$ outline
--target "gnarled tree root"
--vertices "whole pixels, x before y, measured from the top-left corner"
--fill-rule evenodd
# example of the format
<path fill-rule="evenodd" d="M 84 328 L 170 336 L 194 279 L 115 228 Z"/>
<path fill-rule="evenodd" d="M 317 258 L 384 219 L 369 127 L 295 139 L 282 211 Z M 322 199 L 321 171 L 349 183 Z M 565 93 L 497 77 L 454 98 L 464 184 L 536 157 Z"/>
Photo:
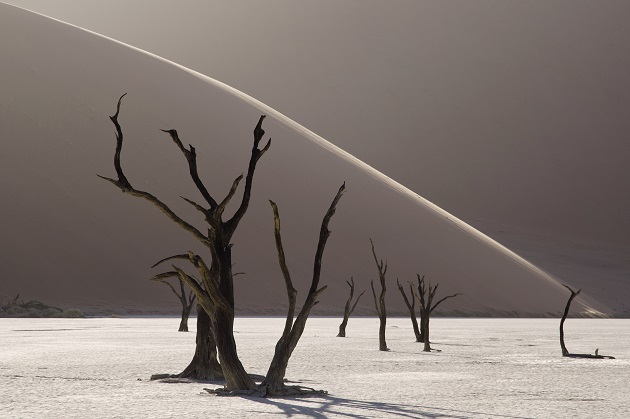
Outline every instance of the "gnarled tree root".
<path fill-rule="evenodd" d="M 329 393 L 324 390 L 317 390 L 309 387 L 299 386 L 284 386 L 281 388 L 271 389 L 263 385 L 259 385 L 256 389 L 246 390 L 228 390 L 225 388 L 212 389 L 204 388 L 204 390 L 211 394 L 218 396 L 230 396 L 261 397 L 265 398 L 276 397 L 297 397 L 320 396 L 326 395 Z"/>
<path fill-rule="evenodd" d="M 200 378 L 190 375 L 183 375 L 183 373 L 179 374 L 155 374 L 151 375 L 150 380 L 159 380 L 163 382 L 172 383 L 191 383 L 195 382 L 200 383 L 214 383 L 221 384 L 226 382 L 223 376 Z M 248 374 L 250 378 L 255 381 L 262 381 L 265 377 L 261 375 L 255 374 Z"/>
<path fill-rule="evenodd" d="M 595 355 L 591 354 L 577 354 L 569 353 L 562 356 L 566 357 L 575 358 L 597 359 L 614 359 L 616 358 L 612 356 L 598 355 L 600 354 Z"/>

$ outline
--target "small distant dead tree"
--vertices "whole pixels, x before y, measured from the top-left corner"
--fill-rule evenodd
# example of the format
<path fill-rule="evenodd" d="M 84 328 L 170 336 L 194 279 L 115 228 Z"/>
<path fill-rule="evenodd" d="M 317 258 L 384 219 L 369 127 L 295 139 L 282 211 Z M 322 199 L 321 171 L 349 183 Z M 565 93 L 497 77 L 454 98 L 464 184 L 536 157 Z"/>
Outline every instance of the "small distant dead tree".
<path fill-rule="evenodd" d="M 178 331 L 181 332 L 188 332 L 188 320 L 196 298 L 191 289 L 186 296 L 185 283 L 180 279 L 178 279 L 180 291 L 178 292 L 175 288 L 166 278 L 161 275 L 157 275 L 150 279 L 159 282 L 168 286 L 172 293 L 176 295 L 182 306 L 181 320 Z"/>
<path fill-rule="evenodd" d="M 351 280 L 346 282 L 350 288 L 350 293 L 345 305 L 344 311 L 344 315 L 343 320 L 339 327 L 339 332 L 337 337 L 346 337 L 346 327 L 350 316 L 355 309 L 360 299 L 365 292 L 365 290 L 358 296 L 353 305 L 352 303 L 355 287 L 354 281 L 351 276 Z"/>
<path fill-rule="evenodd" d="M 336 206 L 345 190 L 345 182 L 339 189 L 324 217 L 321 225 L 318 243 L 314 260 L 313 274 L 309 291 L 305 301 L 300 311 L 294 321 L 297 292 L 293 286 L 292 280 L 287 266 L 280 231 L 280 218 L 277 206 L 274 202 L 270 201 L 274 217 L 274 233 L 280 267 L 284 278 L 289 302 L 285 325 L 282 335 L 276 345 L 274 355 L 265 378 L 258 388 L 262 396 L 278 396 L 312 394 L 321 394 L 325 392 L 299 386 L 286 386 L 284 379 L 289 359 L 303 333 L 308 317 L 312 309 L 318 302 L 317 297 L 327 288 L 327 284 L 319 288 L 319 284 L 321 273 L 322 258 L 327 240 L 331 232 L 328 229 L 328 225 L 336 210 Z"/>
<path fill-rule="evenodd" d="M 598 349 L 595 350 L 595 354 L 573 354 L 568 351 L 565 345 L 564 340 L 564 328 L 563 330 L 564 323 L 568 315 L 572 301 L 578 296 L 582 289 L 575 291 L 568 286 L 564 284 L 562 285 L 569 290 L 571 294 L 567 302 L 560 324 L 560 344 L 562 352 L 563 357 L 582 358 L 605 359 L 615 359 L 614 357 L 610 356 L 599 355 Z"/>
<path fill-rule="evenodd" d="M 454 298 L 462 293 L 458 293 L 449 295 L 434 303 L 433 302 L 439 283 L 432 287 L 429 281 L 428 288 L 425 282 L 425 277 L 417 274 L 418 284 L 416 297 L 420 303 L 421 323 L 421 334 L 423 338 L 424 346 L 423 351 L 427 352 L 431 352 L 430 341 L 430 332 L 429 327 L 431 314 L 441 303 L 450 298 Z"/>
<path fill-rule="evenodd" d="M 415 307 L 416 299 L 412 283 L 409 284 L 411 297 L 411 303 L 409 300 L 403 287 L 397 278 L 397 286 L 401 294 L 408 309 L 413 328 L 414 333 L 416 338 L 416 342 L 424 342 L 424 339 L 420 331 L 416 315 Z"/>
<path fill-rule="evenodd" d="M 386 287 L 385 280 L 385 276 L 387 269 L 387 263 L 377 258 L 373 242 L 370 238 L 372 253 L 378 270 L 381 289 L 378 299 L 377 298 L 374 286 L 373 279 L 370 283 L 374 299 L 374 303 L 378 314 L 380 323 L 379 326 L 379 351 L 389 351 L 386 342 L 385 334 L 386 332 L 386 318 L 387 318 L 385 302 Z"/>

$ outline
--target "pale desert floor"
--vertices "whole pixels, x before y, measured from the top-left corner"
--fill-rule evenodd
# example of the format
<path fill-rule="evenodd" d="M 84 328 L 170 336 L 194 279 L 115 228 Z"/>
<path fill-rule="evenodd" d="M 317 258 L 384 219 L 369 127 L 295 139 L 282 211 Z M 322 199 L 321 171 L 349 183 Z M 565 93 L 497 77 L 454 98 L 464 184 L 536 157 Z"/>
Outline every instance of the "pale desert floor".
<path fill-rule="evenodd" d="M 560 354 L 557 319 L 437 319 L 432 320 L 433 347 L 441 352 L 423 353 L 420 344 L 414 342 L 410 321 L 404 318 L 388 319 L 387 338 L 391 352 L 378 352 L 377 341 L 378 320 L 374 318 L 350 318 L 346 338 L 336 338 L 339 318 L 311 318 L 289 365 L 286 378 L 306 386 L 328 390 L 329 396 L 298 399 L 273 399 L 212 396 L 202 390 L 215 385 L 199 383 L 164 383 L 147 380 L 152 373 L 178 372 L 186 366 L 194 349 L 194 319 L 190 319 L 193 333 L 177 333 L 178 318 L 93 318 L 89 319 L 0 319 L 0 418 L 70 417 L 145 418 L 196 417 L 246 418 L 250 417 L 315 418 L 630 418 L 630 320 L 569 319 L 565 326 L 569 351 L 591 353 L 598 347 L 601 354 L 616 356 L 616 360 L 585 360 L 562 358 Z M 236 326 L 240 357 L 250 373 L 264 374 L 283 324 L 281 318 L 238 318 Z"/>

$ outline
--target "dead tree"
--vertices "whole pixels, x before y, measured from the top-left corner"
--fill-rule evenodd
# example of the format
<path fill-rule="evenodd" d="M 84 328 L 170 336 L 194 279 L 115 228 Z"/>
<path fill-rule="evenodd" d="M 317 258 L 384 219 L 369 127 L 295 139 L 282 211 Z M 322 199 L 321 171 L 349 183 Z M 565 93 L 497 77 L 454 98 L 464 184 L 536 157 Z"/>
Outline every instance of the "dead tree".
<path fill-rule="evenodd" d="M 177 291 L 173 285 L 164 278 L 163 278 L 158 275 L 150 279 L 164 284 L 169 287 L 172 293 L 176 295 L 182 305 L 182 309 L 180 325 L 178 331 L 183 332 L 188 332 L 188 320 L 194 303 L 196 298 L 191 289 L 187 296 L 184 282 L 180 279 L 178 279 L 180 287 L 180 292 Z"/>
<path fill-rule="evenodd" d="M 432 287 L 429 281 L 428 288 L 425 283 L 425 277 L 417 274 L 418 282 L 417 294 L 416 297 L 420 303 L 421 323 L 421 334 L 423 338 L 424 346 L 423 351 L 427 352 L 431 352 L 430 341 L 430 330 L 429 326 L 431 313 L 443 302 L 448 299 L 462 294 L 460 293 L 449 295 L 434 303 L 433 302 L 439 283 Z"/>
<path fill-rule="evenodd" d="M 360 299 L 365 292 L 365 290 L 359 295 L 353 305 L 352 302 L 355 286 L 353 278 L 351 276 L 351 280 L 346 282 L 350 288 L 350 293 L 345 305 L 344 311 L 344 315 L 343 320 L 339 327 L 339 332 L 337 337 L 346 337 L 346 327 L 350 316 L 355 309 Z"/>
<path fill-rule="evenodd" d="M 328 225 L 336 210 L 336 206 L 345 190 L 345 182 L 339 189 L 324 217 L 321 225 L 318 244 L 315 255 L 313 273 L 311 284 L 307 297 L 300 311 L 294 321 L 296 305 L 297 290 L 295 289 L 287 266 L 281 237 L 279 212 L 275 203 L 270 201 L 274 217 L 274 233 L 280 267 L 284 278 L 289 304 L 283 333 L 276 345 L 274 355 L 265 378 L 258 388 L 263 396 L 280 396 L 301 394 L 324 393 L 312 389 L 296 386 L 286 386 L 284 379 L 289 359 L 303 332 L 309 315 L 312 309 L 318 302 L 317 297 L 327 288 L 327 284 L 319 288 L 322 260 L 325 246 L 330 233 Z"/>
<path fill-rule="evenodd" d="M 411 303 L 409 300 L 403 287 L 397 279 L 397 286 L 401 294 L 408 309 L 413 328 L 414 333 L 416 338 L 416 342 L 424 342 L 424 339 L 420 331 L 416 315 L 415 307 L 416 299 L 415 294 L 413 290 L 413 286 L 410 282 L 409 287 L 410 285 Z"/>
<path fill-rule="evenodd" d="M 563 330 L 564 323 L 568 315 L 572 301 L 578 296 L 582 289 L 575 291 L 568 286 L 563 284 L 571 293 L 566 305 L 564 311 L 560 324 L 560 344 L 562 352 L 563 357 L 582 358 L 605 359 L 615 359 L 614 357 L 610 356 L 599 355 L 598 349 L 595 350 L 595 354 L 573 354 L 568 351 L 565 345 L 564 340 L 564 328 Z"/>
<path fill-rule="evenodd" d="M 372 253 L 378 270 L 381 287 L 381 291 L 378 300 L 375 292 L 373 280 L 370 283 L 374 299 L 375 307 L 379 317 L 379 351 L 389 351 L 387 346 L 385 337 L 386 327 L 386 314 L 385 297 L 386 291 L 385 276 L 387 269 L 387 263 L 380 260 L 380 263 L 376 255 L 374 245 L 370 238 Z"/>
<path fill-rule="evenodd" d="M 124 193 L 148 201 L 162 212 L 172 221 L 190 234 L 207 248 L 212 259 L 209 267 L 197 254 L 178 255 L 161 261 L 180 258 L 190 261 L 199 271 L 201 278 L 199 282 L 174 266 L 180 277 L 194 292 L 199 303 L 210 317 L 211 323 L 215 333 L 217 348 L 228 390 L 251 390 L 256 388 L 254 381 L 246 372 L 238 356 L 233 330 L 234 320 L 234 297 L 232 263 L 232 238 L 249 205 L 256 165 L 271 145 L 270 138 L 262 149 L 258 147 L 265 133 L 261 126 L 265 116 L 261 116 L 254 130 L 254 140 L 245 180 L 245 185 L 241 201 L 233 215 L 227 220 L 223 219 L 224 211 L 234 196 L 243 177 L 242 173 L 234 180 L 229 191 L 223 200 L 217 201 L 210 193 L 198 175 L 196 150 L 192 145 L 185 147 L 174 129 L 161 131 L 168 133 L 174 143 L 181 152 L 187 161 L 191 178 L 205 202 L 203 206 L 190 199 L 182 198 L 200 212 L 208 225 L 206 235 L 179 216 L 157 197 L 148 192 L 134 188 L 123 172 L 121 161 L 121 155 L 123 143 L 123 132 L 118 120 L 122 98 L 126 95 L 122 95 L 118 101 L 115 115 L 110 117 L 116 131 L 116 148 L 114 156 L 114 163 L 117 179 L 99 176 L 110 182 Z"/>

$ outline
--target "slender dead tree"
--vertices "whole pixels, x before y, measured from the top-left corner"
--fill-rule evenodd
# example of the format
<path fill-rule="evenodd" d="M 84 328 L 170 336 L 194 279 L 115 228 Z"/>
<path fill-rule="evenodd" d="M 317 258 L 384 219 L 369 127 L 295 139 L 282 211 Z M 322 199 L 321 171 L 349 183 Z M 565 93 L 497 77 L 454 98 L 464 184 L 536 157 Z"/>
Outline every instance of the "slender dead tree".
<path fill-rule="evenodd" d="M 243 177 L 242 173 L 234 180 L 229 191 L 223 200 L 217 201 L 210 193 L 198 175 L 196 149 L 191 145 L 185 148 L 176 130 L 161 130 L 168 134 L 187 161 L 191 178 L 205 202 L 204 206 L 188 198 L 182 198 L 201 213 L 208 225 L 207 234 L 205 234 L 179 216 L 157 197 L 148 192 L 134 188 L 122 170 L 121 155 L 123 143 L 123 131 L 118 121 L 123 95 L 118 100 L 115 114 L 110 118 L 116 129 L 116 150 L 114 156 L 114 162 L 117 178 L 100 177 L 110 182 L 124 193 L 148 201 L 162 212 L 172 221 L 190 234 L 207 248 L 212 259 L 209 266 L 198 256 L 191 252 L 187 255 L 180 255 L 162 260 L 178 259 L 187 259 L 196 267 L 201 275 L 201 283 L 174 266 L 180 277 L 193 291 L 199 303 L 210 317 L 211 323 L 214 329 L 218 352 L 227 389 L 244 390 L 256 389 L 255 383 L 245 370 L 238 356 L 234 335 L 234 297 L 232 263 L 232 246 L 231 239 L 248 208 L 251 196 L 254 174 L 257 163 L 271 145 L 270 138 L 263 148 L 258 148 L 265 132 L 261 126 L 266 115 L 261 116 L 254 130 L 254 142 L 245 179 L 245 185 L 241 201 L 233 215 L 227 220 L 223 219 L 224 211 L 234 196 Z"/>
<path fill-rule="evenodd" d="M 386 327 L 386 318 L 387 318 L 385 302 L 386 287 L 385 280 L 385 276 L 387 269 L 387 263 L 377 258 L 373 242 L 370 238 L 372 253 L 378 270 L 381 287 L 381 291 L 377 300 L 377 298 L 374 286 L 373 279 L 370 283 L 374 299 L 375 308 L 378 314 L 380 323 L 379 326 L 379 351 L 389 351 L 387 346 L 385 337 Z"/>
<path fill-rule="evenodd" d="M 575 291 L 566 285 L 562 284 L 570 291 L 571 294 L 566 304 L 562 318 L 560 324 L 560 344 L 563 356 L 569 356 L 569 352 L 566 347 L 564 341 L 564 323 L 568 315 L 570 308 L 571 302 L 572 304 L 573 299 L 577 297 L 582 290 Z"/>
<path fill-rule="evenodd" d="M 346 327 L 350 316 L 355 309 L 360 299 L 365 292 L 365 290 L 358 296 L 353 305 L 352 303 L 355 287 L 354 281 L 351 276 L 351 280 L 346 282 L 350 288 L 350 293 L 345 305 L 344 311 L 344 315 L 343 320 L 339 327 L 339 332 L 337 337 L 346 337 Z"/>
<path fill-rule="evenodd" d="M 462 293 L 451 294 L 434 303 L 433 302 L 439 283 L 432 287 L 429 281 L 428 288 L 425 282 L 425 277 L 417 274 L 418 281 L 418 285 L 416 297 L 420 303 L 421 323 L 421 333 L 423 338 L 424 346 L 423 351 L 427 352 L 431 352 L 430 341 L 430 336 L 429 329 L 430 317 L 435 308 L 437 308 L 441 303 L 450 298 L 454 298 Z"/>
<path fill-rule="evenodd" d="M 424 339 L 419 329 L 418 323 L 416 315 L 415 306 L 416 301 L 415 294 L 413 290 L 413 286 L 410 282 L 409 287 L 410 285 L 411 303 L 409 300 L 403 287 L 397 278 L 397 286 L 401 294 L 408 309 L 413 328 L 414 333 L 416 338 L 416 342 L 424 342 Z"/>
<path fill-rule="evenodd" d="M 323 392 L 299 386 L 286 386 L 284 379 L 289 359 L 303 333 L 308 317 L 312 309 L 318 302 L 317 298 L 328 286 L 319 287 L 321 272 L 322 258 L 327 240 L 331 232 L 328 229 L 328 225 L 336 210 L 336 206 L 345 190 L 345 182 L 339 189 L 324 217 L 321 225 L 318 243 L 314 260 L 313 274 L 309 291 L 303 306 L 294 321 L 296 306 L 297 291 L 294 287 L 287 265 L 281 237 L 279 212 L 275 203 L 270 201 L 274 217 L 274 233 L 280 267 L 284 278 L 289 304 L 283 333 L 276 345 L 274 355 L 265 378 L 259 387 L 262 396 L 280 396 L 302 394 L 323 393 Z"/>
<path fill-rule="evenodd" d="M 180 302 L 182 306 L 181 320 L 178 331 L 181 332 L 188 332 L 188 320 L 194 304 L 196 298 L 191 289 L 187 296 L 185 288 L 185 283 L 180 279 L 178 279 L 179 284 L 180 288 L 180 293 L 175 288 L 169 281 L 164 278 L 162 278 L 158 275 L 159 276 L 154 276 L 151 280 L 159 282 L 168 286 L 172 293 L 176 295 Z"/>
<path fill-rule="evenodd" d="M 560 324 L 560 344 L 562 352 L 563 357 L 582 358 L 605 359 L 615 359 L 614 357 L 610 356 L 599 355 L 598 349 L 595 350 L 595 354 L 574 354 L 569 352 L 566 347 L 564 341 L 564 323 L 568 315 L 572 301 L 578 296 L 582 289 L 575 291 L 567 285 L 563 284 L 563 286 L 569 290 L 571 294 L 569 298 L 565 307 L 564 312 Z"/>

